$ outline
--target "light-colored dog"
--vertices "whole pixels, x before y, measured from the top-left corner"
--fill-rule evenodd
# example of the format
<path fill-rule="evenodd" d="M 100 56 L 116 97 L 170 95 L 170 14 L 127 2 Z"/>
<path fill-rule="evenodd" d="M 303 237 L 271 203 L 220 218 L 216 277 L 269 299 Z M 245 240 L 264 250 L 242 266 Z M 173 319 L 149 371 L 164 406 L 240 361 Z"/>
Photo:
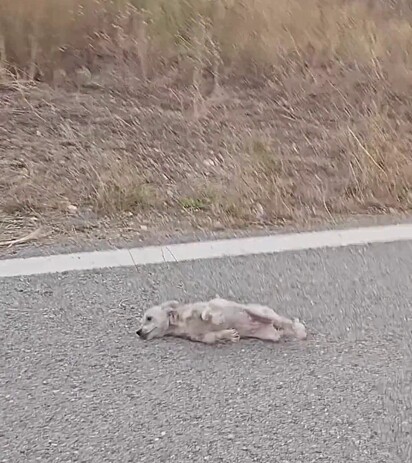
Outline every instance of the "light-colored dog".
<path fill-rule="evenodd" d="M 185 338 L 195 341 L 211 344 L 220 341 L 227 341 L 236 342 L 241 338 L 255 338 L 268 341 L 276 342 L 285 336 L 292 336 L 298 339 L 306 339 L 307 335 L 305 326 L 297 319 L 293 320 L 278 314 L 269 307 L 256 304 L 242 304 L 217 297 L 207 302 L 199 302 L 184 304 L 174 301 L 167 301 L 160 305 L 149 308 L 144 314 L 141 327 L 137 330 L 137 334 L 143 339 L 148 340 L 165 336 L 172 336 Z"/>

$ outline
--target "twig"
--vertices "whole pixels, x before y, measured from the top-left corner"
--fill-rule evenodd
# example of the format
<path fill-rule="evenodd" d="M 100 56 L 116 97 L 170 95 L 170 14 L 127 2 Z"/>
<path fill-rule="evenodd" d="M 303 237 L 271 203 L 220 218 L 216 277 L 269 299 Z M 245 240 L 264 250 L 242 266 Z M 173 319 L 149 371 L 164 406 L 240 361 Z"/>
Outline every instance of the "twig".
<path fill-rule="evenodd" d="M 28 243 L 26 242 L 32 241 L 38 239 L 43 236 L 41 227 L 37 229 L 25 236 L 20 238 L 11 240 L 3 241 L 0 242 L 0 247 L 10 247 L 14 245 Z"/>
<path fill-rule="evenodd" d="M 351 129 L 352 128 L 348 128 L 349 133 L 350 133 L 364 153 L 367 155 L 372 162 L 378 169 L 382 171 L 385 176 L 387 175 L 384 169 L 380 166 L 369 152 L 362 143 L 359 139 Z"/>

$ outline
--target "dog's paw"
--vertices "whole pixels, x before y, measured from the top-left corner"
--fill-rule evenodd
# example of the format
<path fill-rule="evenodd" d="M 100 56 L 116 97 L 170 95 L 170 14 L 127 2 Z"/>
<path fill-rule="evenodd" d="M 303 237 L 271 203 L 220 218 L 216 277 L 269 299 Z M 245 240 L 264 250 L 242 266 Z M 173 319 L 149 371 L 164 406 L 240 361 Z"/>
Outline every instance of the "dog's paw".
<path fill-rule="evenodd" d="M 206 322 L 210 320 L 211 316 L 210 312 L 207 308 L 206 310 L 204 310 L 200 313 L 200 317 L 202 321 L 206 321 Z"/>
<path fill-rule="evenodd" d="M 293 329 L 297 339 L 301 340 L 305 340 L 307 337 L 307 332 L 305 326 L 300 321 L 297 317 L 293 321 Z"/>
<path fill-rule="evenodd" d="M 230 329 L 228 330 L 227 331 L 227 339 L 231 342 L 235 343 L 239 341 L 240 340 L 240 336 L 236 329 Z"/>
<path fill-rule="evenodd" d="M 202 312 L 200 316 L 202 320 L 210 323 L 214 325 L 221 325 L 224 323 L 225 319 L 222 313 L 210 310 L 211 309 L 207 309 Z"/>

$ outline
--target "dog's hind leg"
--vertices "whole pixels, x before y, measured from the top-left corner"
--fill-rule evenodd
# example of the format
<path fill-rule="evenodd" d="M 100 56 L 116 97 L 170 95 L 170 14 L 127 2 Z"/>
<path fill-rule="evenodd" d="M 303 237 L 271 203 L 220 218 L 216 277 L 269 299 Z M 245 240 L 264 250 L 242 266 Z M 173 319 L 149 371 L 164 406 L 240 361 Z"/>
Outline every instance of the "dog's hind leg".
<path fill-rule="evenodd" d="M 299 339 L 306 339 L 307 336 L 306 329 L 302 323 L 296 318 L 293 320 L 283 316 L 277 313 L 271 308 L 255 304 L 249 304 L 244 308 L 250 317 L 263 323 L 269 323 L 274 326 L 278 330 L 282 330 L 284 334 L 291 335 Z"/>
<path fill-rule="evenodd" d="M 251 337 L 265 341 L 278 342 L 279 342 L 282 337 L 283 337 L 285 333 L 281 330 L 276 330 L 272 324 L 262 324 L 262 326 L 258 329 L 253 332 L 254 333 L 249 336 Z"/>

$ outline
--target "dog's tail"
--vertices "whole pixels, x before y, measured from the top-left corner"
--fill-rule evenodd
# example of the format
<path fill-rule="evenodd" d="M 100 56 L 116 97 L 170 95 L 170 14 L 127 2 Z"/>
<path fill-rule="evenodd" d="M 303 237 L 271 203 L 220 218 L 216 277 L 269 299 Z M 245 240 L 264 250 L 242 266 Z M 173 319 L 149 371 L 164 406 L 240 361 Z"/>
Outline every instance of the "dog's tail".
<path fill-rule="evenodd" d="M 300 321 L 297 317 L 293 319 L 292 328 L 295 334 L 298 339 L 303 340 L 307 338 L 307 332 L 305 326 Z"/>

